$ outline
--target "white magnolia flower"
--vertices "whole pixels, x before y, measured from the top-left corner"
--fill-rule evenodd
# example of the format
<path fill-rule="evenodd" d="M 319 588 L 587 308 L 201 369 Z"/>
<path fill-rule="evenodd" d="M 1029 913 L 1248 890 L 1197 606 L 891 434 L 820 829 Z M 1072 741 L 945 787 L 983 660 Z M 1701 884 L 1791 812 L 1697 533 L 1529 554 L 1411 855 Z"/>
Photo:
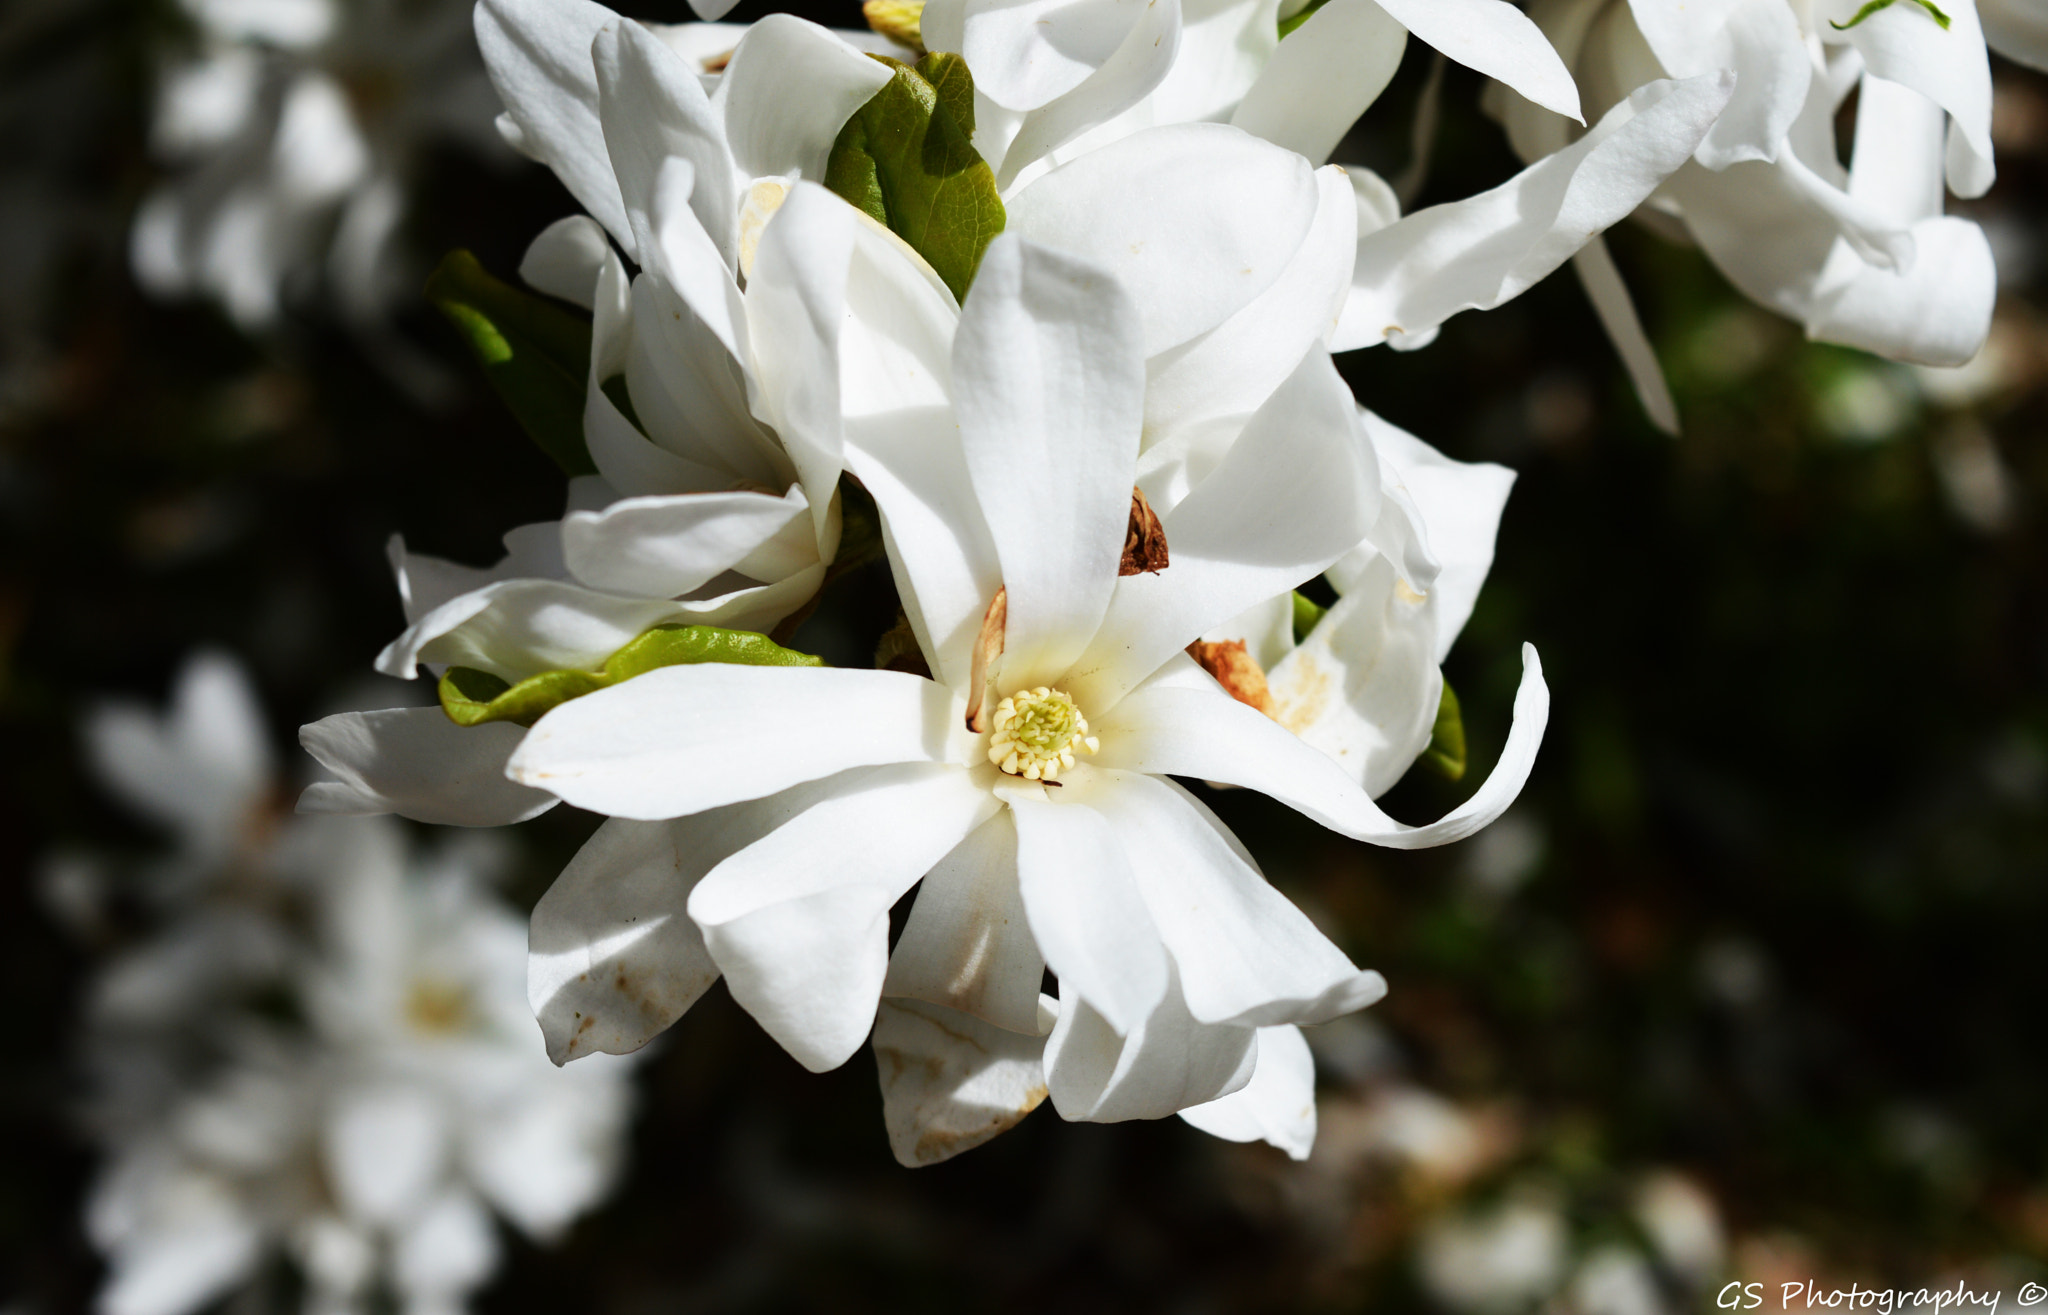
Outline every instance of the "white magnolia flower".
<path fill-rule="evenodd" d="M 110 1265 L 99 1308 L 113 1315 L 180 1315 L 214 1302 L 282 1248 L 306 1275 L 311 1310 L 363 1310 L 379 1277 L 415 1312 L 455 1311 L 497 1263 L 492 1209 L 535 1238 L 550 1238 L 604 1195 L 615 1170 L 630 1104 L 624 1064 L 564 1075 L 544 1062 L 524 999 L 525 927 L 481 881 L 497 850 L 474 839 L 420 862 L 391 822 L 273 818 L 260 712 L 238 667 L 209 654 L 187 664 L 165 718 L 124 706 L 94 716 L 87 737 L 111 785 L 184 838 L 185 865 L 146 872 L 165 919 L 157 930 L 107 963 L 89 991 L 84 1050 L 94 1089 L 87 1116 L 109 1159 L 88 1204 L 88 1231 Z M 238 829 L 231 847 L 215 839 L 256 817 L 272 824 Z"/>
<path fill-rule="evenodd" d="M 276 321 L 288 296 L 322 280 L 345 318 L 370 328 L 418 284 L 396 244 L 410 184 L 423 151 L 434 142 L 454 142 L 488 154 L 503 154 L 490 129 L 489 90 L 467 33 L 466 5 L 453 0 L 406 3 L 393 0 L 180 0 L 196 32 L 194 45 L 165 61 L 151 138 L 155 154 L 177 175 L 144 200 L 131 236 L 132 260 L 144 287 L 161 296 L 212 296 L 244 329 L 265 329 Z"/>
<path fill-rule="evenodd" d="M 1578 120 L 1579 95 L 1556 53 L 1522 11 L 1501 0 L 1331 0 L 1318 6 L 1154 0 L 1143 6 L 1112 0 L 1008 6 L 937 0 L 922 11 L 922 35 L 929 48 L 962 51 L 976 77 L 976 143 L 1010 193 L 1054 165 L 1077 160 L 1148 126 L 1222 120 L 1322 164 L 1392 79 L 1410 31 L 1452 58 L 1501 79 L 1534 104 Z M 1727 101 L 1727 79 L 1712 75 L 1650 89 L 1611 110 L 1579 143 L 1555 151 L 1497 189 L 1402 217 L 1392 189 L 1370 170 L 1346 165 L 1356 208 L 1353 289 L 1328 345 L 1338 352 L 1382 343 L 1419 348 L 1458 311 L 1498 306 L 1544 277 L 1598 233 L 1626 215 L 1689 157 Z M 1283 40 L 1277 22 L 1296 11 L 1309 16 Z"/>
<path fill-rule="evenodd" d="M 1996 284 L 1989 244 L 1974 222 L 1943 214 L 1943 188 L 1965 198 L 1981 195 L 1993 181 L 1988 63 L 1974 0 L 1931 8 L 1906 0 L 1858 17 L 1859 0 L 1742 0 L 1690 5 L 1664 0 L 1538 0 L 1530 10 L 1575 71 L 1592 109 L 1614 103 L 1651 79 L 1728 70 L 1736 75 L 1734 97 L 1689 164 L 1672 175 L 1648 202 L 1643 218 L 1680 227 L 1745 295 L 1803 324 L 1809 336 L 1925 364 L 1958 365 L 1974 356 L 1987 335 Z M 1580 273 L 1654 416 L 1671 428 L 1676 420 L 1652 353 L 1611 258 L 1596 244 L 1581 257 Z M 1532 160 L 1558 149 L 1574 134 L 1569 122 L 1512 96 L 1497 95 L 1493 103 L 1519 155 Z M 1852 91 L 1857 94 L 1855 139 L 1849 168 L 1840 163 L 1834 128 L 1836 114 Z"/>
<path fill-rule="evenodd" d="M 507 559 L 487 574 L 415 557 L 400 558 L 401 588 L 413 626 L 381 659 L 387 673 L 411 676 L 418 662 L 474 666 L 513 681 L 553 668 L 593 669 L 646 627 L 678 619 L 764 630 L 814 591 L 839 528 L 829 513 L 848 425 L 907 333 L 950 339 L 959 314 L 951 294 L 916 253 L 846 204 L 814 188 L 785 206 L 799 181 L 819 176 L 832 138 L 883 68 L 817 26 L 780 16 L 747 30 L 721 75 L 701 75 L 675 50 L 717 47 L 699 28 L 657 36 L 598 7 L 555 0 L 490 0 L 478 13 L 492 63 L 522 140 L 550 161 L 596 214 L 618 212 L 609 235 L 644 267 L 628 292 L 621 262 L 589 219 L 563 221 L 537 241 L 525 268 L 530 282 L 569 297 L 598 285 L 586 434 L 604 479 L 580 483 L 573 496 L 585 505 L 560 523 L 515 530 Z M 1147 371 L 1147 441 L 1161 441 L 1196 421 L 1250 413 L 1336 325 L 1356 248 L 1357 206 L 1343 175 L 1223 125 L 1197 124 L 1141 132 L 1045 173 L 1007 198 L 1010 230 L 1110 269 L 1136 296 Z M 502 766 L 523 733 L 511 724 L 461 731 L 432 708 L 346 715 L 307 729 L 306 746 L 343 780 L 314 787 L 301 806 L 317 811 L 395 811 L 436 823 L 491 824 L 533 815 L 551 798 L 503 781 Z M 826 350 L 871 364 L 835 389 L 817 384 Z M 826 90 L 817 103 L 784 93 L 791 68 Z M 602 384 L 622 379 L 642 428 L 625 420 Z M 731 488 L 752 479 L 794 488 L 782 496 Z M 733 180 L 714 205 L 699 178 Z M 836 330 L 813 342 L 812 325 L 844 316 Z"/>
<path fill-rule="evenodd" d="M 893 1144 L 906 1163 L 943 1158 L 1010 1125 L 1047 1093 L 1065 1118 L 1158 1117 L 1248 1088 L 1263 1028 L 1327 1019 L 1372 1002 L 1384 983 L 1355 967 L 1259 875 L 1245 851 L 1170 774 L 1256 787 L 1343 833 L 1401 847 L 1444 843 L 1476 830 L 1512 800 L 1532 763 L 1548 702 L 1532 652 L 1503 763 L 1471 802 L 1433 826 L 1409 829 L 1389 820 L 1334 761 L 1228 694 L 1182 651 L 1205 632 L 1325 569 L 1360 542 L 1379 515 L 1378 471 L 1354 405 L 1321 348 L 1310 349 L 1230 437 L 1228 454 L 1161 520 L 1171 564 L 1120 575 L 1146 409 L 1146 325 L 1138 307 L 1102 270 L 1007 235 L 990 247 L 956 330 L 936 315 L 882 374 L 840 355 L 846 461 L 881 507 L 900 596 L 931 678 L 894 671 L 702 666 L 666 668 L 560 706 L 538 722 L 511 759 L 512 776 L 611 817 L 535 910 L 529 987 L 554 1057 L 633 1050 L 675 1019 L 722 973 L 734 996 L 799 1060 L 817 1071 L 845 1062 L 869 1033 L 882 995 L 906 1000 L 875 1029 Z M 922 878 L 916 906 L 892 956 L 888 909 Z M 913 1037 L 922 1018 L 925 1042 L 950 1027 L 971 1041 L 936 1058 Z M 1057 1002 L 1037 990 L 1047 965 L 1061 982 Z"/>

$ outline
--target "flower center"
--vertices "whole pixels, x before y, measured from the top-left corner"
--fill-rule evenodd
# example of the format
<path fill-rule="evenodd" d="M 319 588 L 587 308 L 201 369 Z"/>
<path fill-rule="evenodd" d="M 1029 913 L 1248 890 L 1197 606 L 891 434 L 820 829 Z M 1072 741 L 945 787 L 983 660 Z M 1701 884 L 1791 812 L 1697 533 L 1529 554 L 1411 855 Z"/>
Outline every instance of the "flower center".
<path fill-rule="evenodd" d="M 1089 734 L 1087 721 L 1067 693 L 1043 686 L 1019 691 L 1002 699 L 993 712 L 988 758 L 1004 772 L 1031 780 L 1056 781 L 1060 772 L 1074 765 L 1076 749 L 1092 755 L 1099 749 L 1099 738 Z"/>
<path fill-rule="evenodd" d="M 405 1001 L 405 1018 L 417 1032 L 429 1036 L 441 1036 L 454 1033 L 467 1025 L 472 1010 L 468 992 L 458 985 L 438 980 L 422 978 L 413 983 Z"/>

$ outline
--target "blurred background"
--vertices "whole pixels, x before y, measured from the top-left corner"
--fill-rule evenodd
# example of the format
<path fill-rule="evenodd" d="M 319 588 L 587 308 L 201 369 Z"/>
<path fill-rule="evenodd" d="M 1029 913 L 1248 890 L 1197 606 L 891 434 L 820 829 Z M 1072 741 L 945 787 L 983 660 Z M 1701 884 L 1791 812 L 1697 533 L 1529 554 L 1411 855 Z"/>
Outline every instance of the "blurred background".
<path fill-rule="evenodd" d="M 1540 648 L 1556 706 L 1537 771 L 1513 812 L 1471 843 L 1411 854 L 1352 845 L 1245 791 L 1209 796 L 1283 888 L 1393 990 L 1380 1007 L 1316 1031 L 1322 1132 L 1308 1163 L 1162 1124 L 1064 1125 L 1047 1107 L 982 1149 L 914 1173 L 890 1159 L 869 1052 L 829 1075 L 807 1075 L 715 986 L 639 1067 L 640 1104 L 618 1190 L 548 1249 L 515 1237 L 478 1311 L 1415 1310 L 1646 1315 L 1707 1307 L 1729 1279 L 2016 1285 L 2048 1269 L 2048 540 L 2048 345 L 2041 238 L 2048 230 L 2048 79 L 1994 59 L 1999 184 L 1967 212 L 1993 236 L 2003 288 L 1990 346 L 1970 368 L 1931 373 L 1820 345 L 1735 294 L 1698 254 L 1626 225 L 1611 236 L 1672 382 L 1686 431 L 1674 442 L 1648 426 L 1576 283 L 1557 276 L 1497 312 L 1459 317 L 1424 351 L 1357 353 L 1341 361 L 1362 402 L 1453 455 L 1519 471 L 1488 590 L 1446 669 L 1463 702 L 1475 769 L 1462 788 L 1417 774 L 1383 801 L 1396 816 L 1422 821 L 1457 803 L 1499 752 L 1525 638 Z M 358 160 L 339 178 L 265 182 L 300 205 L 250 216 L 237 189 L 267 168 L 235 106 L 176 104 L 179 70 L 230 49 L 255 6 L 174 7 L 135 0 L 8 0 L 0 30 L 0 987 L 19 1026 L 0 1084 L 0 1310 L 88 1310 L 102 1273 L 80 1223 L 97 1156 L 80 1123 L 79 1011 L 94 965 L 128 934 L 118 913 L 79 930 L 47 859 L 74 848 L 147 856 L 165 841 L 104 788 L 81 749 L 80 718 L 108 696 L 161 704 L 183 659 L 203 645 L 235 653 L 254 674 L 288 778 L 302 777 L 295 727 L 330 708 L 423 701 L 369 667 L 402 622 L 384 541 L 483 566 L 508 527 L 560 514 L 562 477 L 511 421 L 415 289 L 442 252 L 463 246 L 508 278 L 530 236 L 575 207 L 546 171 L 495 147 L 460 4 L 388 3 L 369 33 L 426 32 L 397 60 L 375 40 L 327 59 L 316 96 L 273 70 L 248 75 L 274 134 L 321 131 L 322 95 L 351 109 Z M 1451 66 L 1418 206 L 1492 186 L 1516 168 L 1469 72 Z M 1397 83 L 1337 156 L 1402 176 L 1431 52 L 1413 45 Z M 565 807 L 517 828 L 504 893 L 528 908 L 598 820 Z M 852 624 L 828 605 L 793 642 L 830 651 Z M 225 248 L 265 253 L 257 272 L 209 265 L 207 225 Z M 798 10 L 825 23 L 858 25 L 851 1 Z M 178 242 L 136 226 L 139 212 L 178 219 Z M 634 16 L 682 21 L 672 2 Z"/>

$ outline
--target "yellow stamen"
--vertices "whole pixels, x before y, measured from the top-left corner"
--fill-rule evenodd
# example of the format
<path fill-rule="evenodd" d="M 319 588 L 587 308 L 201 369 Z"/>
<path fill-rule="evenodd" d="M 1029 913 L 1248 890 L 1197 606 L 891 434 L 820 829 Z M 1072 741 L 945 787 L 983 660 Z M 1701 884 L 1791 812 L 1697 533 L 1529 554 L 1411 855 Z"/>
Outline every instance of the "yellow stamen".
<path fill-rule="evenodd" d="M 1031 780 L 1056 782 L 1060 772 L 1074 766 L 1076 750 L 1092 755 L 1099 750 L 1099 738 L 1088 733 L 1088 723 L 1068 694 L 1042 685 L 1034 689 L 1021 690 L 1002 699 L 993 712 L 988 759 L 1004 772 Z"/>

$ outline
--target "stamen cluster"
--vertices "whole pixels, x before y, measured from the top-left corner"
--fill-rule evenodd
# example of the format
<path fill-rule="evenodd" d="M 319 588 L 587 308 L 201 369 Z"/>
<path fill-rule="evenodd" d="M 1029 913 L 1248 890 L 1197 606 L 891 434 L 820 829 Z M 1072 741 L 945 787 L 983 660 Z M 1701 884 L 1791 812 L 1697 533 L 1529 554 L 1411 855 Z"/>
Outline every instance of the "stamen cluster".
<path fill-rule="evenodd" d="M 1042 686 L 1004 697 L 994 711 L 988 758 L 1004 772 L 1033 780 L 1055 782 L 1060 772 L 1074 765 L 1076 748 L 1093 755 L 1099 748 L 1099 739 L 1088 733 L 1088 723 L 1068 693 Z"/>

